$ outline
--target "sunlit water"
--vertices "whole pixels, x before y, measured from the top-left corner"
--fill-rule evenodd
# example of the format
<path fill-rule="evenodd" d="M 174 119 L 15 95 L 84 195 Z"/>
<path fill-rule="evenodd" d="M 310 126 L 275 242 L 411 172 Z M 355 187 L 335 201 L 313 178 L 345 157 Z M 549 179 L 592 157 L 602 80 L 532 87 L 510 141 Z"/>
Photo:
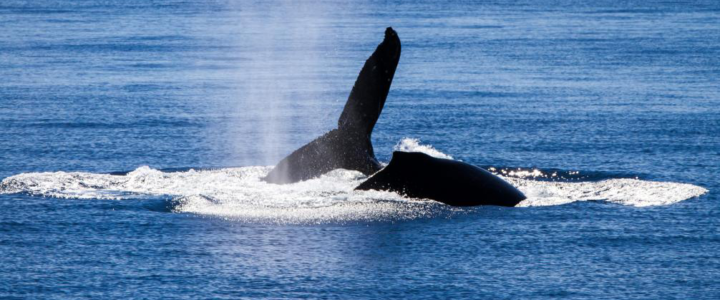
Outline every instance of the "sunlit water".
<path fill-rule="evenodd" d="M 720 5 L 712 0 L 688 3 L 544 1 L 443 4 L 432 2 L 264 2 L 88 1 L 3 1 L 0 5 L 0 192 L 0 298 L 278 298 L 647 298 L 717 299 L 720 295 L 720 214 L 717 195 L 720 179 Z M 387 25 L 398 30 L 404 49 L 386 106 L 372 137 L 378 158 L 386 164 L 393 151 L 417 151 L 482 166 L 511 182 L 529 197 L 516 208 L 487 207 L 459 208 L 385 192 L 353 190 L 366 176 L 342 169 L 308 181 L 289 185 L 272 185 L 260 180 L 281 157 L 334 126 L 361 65 L 381 39 Z"/>

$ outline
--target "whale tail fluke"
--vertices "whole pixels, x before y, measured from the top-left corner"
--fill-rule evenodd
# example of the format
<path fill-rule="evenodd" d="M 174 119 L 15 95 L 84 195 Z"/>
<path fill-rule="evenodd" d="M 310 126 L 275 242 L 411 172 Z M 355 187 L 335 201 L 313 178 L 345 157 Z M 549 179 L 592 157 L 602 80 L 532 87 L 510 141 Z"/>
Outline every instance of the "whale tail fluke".
<path fill-rule="evenodd" d="M 365 63 L 354 85 L 338 122 L 338 128 L 329 132 L 298 149 L 280 161 L 264 180 L 271 183 L 292 183 L 317 177 L 325 173 L 338 168 L 360 171 L 368 176 L 380 170 L 381 166 L 375 157 L 370 138 L 373 129 L 381 113 L 388 94 L 397 65 L 399 61 L 401 46 L 396 32 L 391 28 L 387 28 L 383 42 L 379 44 L 375 51 Z"/>

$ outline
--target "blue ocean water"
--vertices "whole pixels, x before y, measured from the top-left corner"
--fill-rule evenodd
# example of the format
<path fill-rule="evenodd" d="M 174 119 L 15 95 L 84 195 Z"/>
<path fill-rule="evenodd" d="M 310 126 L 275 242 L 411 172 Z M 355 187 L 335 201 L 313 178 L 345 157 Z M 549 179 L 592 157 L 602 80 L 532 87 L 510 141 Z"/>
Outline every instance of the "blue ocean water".
<path fill-rule="evenodd" d="M 0 299 L 134 298 L 171 299 L 302 298 L 715 299 L 720 298 L 720 175 L 720 2 L 714 1 L 435 1 L 148 1 L 140 0 L 28 1 L 2 0 L 0 8 Z M 521 188 L 530 198 L 520 208 L 456 208 L 388 193 L 351 191 L 365 177 L 345 170 L 297 185 L 273 186 L 258 181 L 276 161 L 334 126 L 357 74 L 390 25 L 403 41 L 403 52 L 386 106 L 373 134 L 376 155 L 386 163 L 394 149 L 429 152 L 489 168 Z"/>

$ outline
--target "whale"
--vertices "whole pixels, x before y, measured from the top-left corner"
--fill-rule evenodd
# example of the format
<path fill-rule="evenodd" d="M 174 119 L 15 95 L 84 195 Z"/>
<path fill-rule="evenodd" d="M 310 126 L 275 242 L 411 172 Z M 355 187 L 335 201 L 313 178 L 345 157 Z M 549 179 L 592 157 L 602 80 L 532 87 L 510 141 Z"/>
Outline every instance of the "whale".
<path fill-rule="evenodd" d="M 420 152 L 403 152 L 395 151 L 388 165 L 355 188 L 355 190 L 378 190 L 394 192 L 408 197 L 430 199 L 454 206 L 467 206 L 490 205 L 512 207 L 516 205 L 526 198 L 524 194 L 506 181 L 482 168 L 458 161 L 448 159 L 436 158 Z"/>
<path fill-rule="evenodd" d="M 371 134 L 385 104 L 399 60 L 401 52 L 401 46 L 398 34 L 389 26 L 385 31 L 384 39 L 366 61 L 359 74 L 338 120 L 337 128 L 330 131 L 299 148 L 280 161 L 263 179 L 267 183 L 286 184 L 312 179 L 335 169 L 344 169 L 358 171 L 366 175 L 370 175 L 380 170 L 382 166 L 376 159 L 371 141 Z"/>
<path fill-rule="evenodd" d="M 342 169 L 358 171 L 369 177 L 354 190 L 378 190 L 395 192 L 409 197 L 429 199 L 456 206 L 496 205 L 503 206 L 514 206 L 525 199 L 525 195 L 503 179 L 481 168 L 458 161 L 432 157 L 426 154 L 417 152 L 394 152 L 391 161 L 384 168 L 376 159 L 371 141 L 372 132 L 385 104 L 399 60 L 401 52 L 401 46 L 398 34 L 388 26 L 383 40 L 363 65 L 341 114 L 336 128 L 311 141 L 285 157 L 262 179 L 268 183 L 281 184 L 288 184 L 315 178 L 335 169 Z"/>

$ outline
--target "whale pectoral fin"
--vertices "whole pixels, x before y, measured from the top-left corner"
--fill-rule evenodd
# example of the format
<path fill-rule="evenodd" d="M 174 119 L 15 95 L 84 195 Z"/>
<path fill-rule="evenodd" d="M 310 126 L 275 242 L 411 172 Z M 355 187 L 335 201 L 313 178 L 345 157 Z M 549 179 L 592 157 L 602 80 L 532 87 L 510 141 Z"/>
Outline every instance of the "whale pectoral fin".
<path fill-rule="evenodd" d="M 340 168 L 359 171 L 367 175 L 371 175 L 381 169 L 381 165 L 375 158 L 370 136 L 385 103 L 400 56 L 400 41 L 395 31 L 391 28 L 386 28 L 384 40 L 366 62 L 358 77 L 338 122 L 338 128 L 331 131 L 303 146 L 286 157 L 276 165 L 263 180 L 267 182 L 280 184 L 297 182 L 317 177 L 331 170 Z"/>
<path fill-rule="evenodd" d="M 335 163 L 336 165 L 334 152 L 332 147 L 338 137 L 338 130 L 333 130 L 316 139 L 296 150 L 278 163 L 264 179 L 266 182 L 280 184 L 292 183 L 313 178 L 318 176 L 333 169 Z"/>
<path fill-rule="evenodd" d="M 355 83 L 341 115 L 338 121 L 338 128 L 352 131 L 365 133 L 369 137 L 377 121 L 385 103 L 400 56 L 401 47 L 399 38 L 397 34 L 392 28 L 387 27 L 383 41 L 365 63 Z"/>
<path fill-rule="evenodd" d="M 339 129 L 335 129 L 299 148 L 279 162 L 262 180 L 270 183 L 283 184 L 307 180 L 317 177 L 332 170 L 340 168 L 358 171 L 366 175 L 370 175 L 380 170 L 381 166 L 372 153 L 372 146 L 367 139 L 363 142 L 352 138 L 349 133 Z"/>

